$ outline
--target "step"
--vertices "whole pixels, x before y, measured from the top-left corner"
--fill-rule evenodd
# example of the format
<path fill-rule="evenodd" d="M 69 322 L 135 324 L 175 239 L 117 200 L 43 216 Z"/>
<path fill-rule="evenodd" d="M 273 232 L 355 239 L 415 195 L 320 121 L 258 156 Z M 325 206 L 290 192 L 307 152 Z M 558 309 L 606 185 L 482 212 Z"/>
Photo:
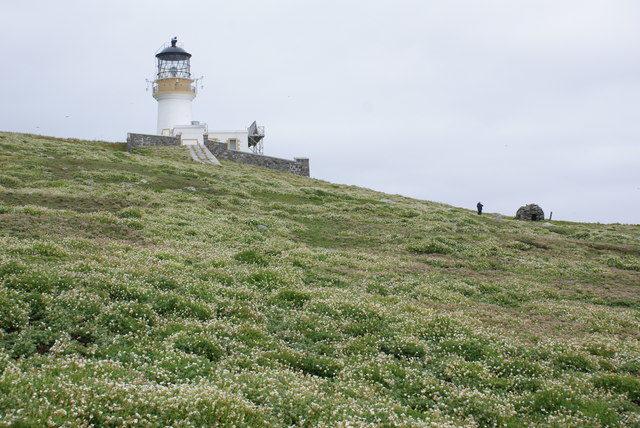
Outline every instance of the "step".
<path fill-rule="evenodd" d="M 221 165 L 217 159 L 205 146 L 197 145 L 188 145 L 189 149 L 192 160 L 196 162 L 202 163 L 206 163 L 214 165 Z"/>

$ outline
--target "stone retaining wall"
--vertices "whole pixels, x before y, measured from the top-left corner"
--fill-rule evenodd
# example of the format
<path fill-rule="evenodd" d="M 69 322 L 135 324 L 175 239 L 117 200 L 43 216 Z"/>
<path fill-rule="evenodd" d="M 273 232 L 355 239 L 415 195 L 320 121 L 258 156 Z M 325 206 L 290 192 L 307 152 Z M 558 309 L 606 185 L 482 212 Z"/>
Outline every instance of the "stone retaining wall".
<path fill-rule="evenodd" d="M 180 137 L 166 136 L 143 134 L 127 133 L 127 144 L 126 149 L 128 151 L 135 147 L 156 146 L 180 146 Z"/>
<path fill-rule="evenodd" d="M 206 140 L 205 144 L 210 151 L 219 159 L 224 159 L 240 163 L 255 165 L 267 168 L 308 177 L 310 176 L 309 158 L 295 158 L 291 160 L 261 155 L 245 152 L 236 151 L 227 149 L 226 143 Z"/>
<path fill-rule="evenodd" d="M 205 140 L 205 145 L 216 158 L 228 160 L 240 163 L 249 164 L 308 177 L 310 176 L 309 158 L 295 158 L 292 160 L 260 155 L 252 153 L 236 151 L 227 149 L 226 143 L 209 140 Z M 164 136 L 145 134 L 128 133 L 126 148 L 128 152 L 133 148 L 137 147 L 160 146 L 178 146 L 181 144 L 180 137 Z"/>

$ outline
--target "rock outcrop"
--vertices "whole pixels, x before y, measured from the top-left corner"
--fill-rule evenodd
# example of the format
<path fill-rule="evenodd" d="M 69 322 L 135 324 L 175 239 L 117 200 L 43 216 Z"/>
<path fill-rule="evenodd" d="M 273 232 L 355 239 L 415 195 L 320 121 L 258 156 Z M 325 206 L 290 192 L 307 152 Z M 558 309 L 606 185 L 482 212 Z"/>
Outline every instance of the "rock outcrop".
<path fill-rule="evenodd" d="M 528 204 L 528 205 L 520 207 L 517 211 L 515 218 L 520 220 L 533 221 L 544 221 L 545 217 L 544 216 L 544 212 L 541 207 L 535 204 Z"/>

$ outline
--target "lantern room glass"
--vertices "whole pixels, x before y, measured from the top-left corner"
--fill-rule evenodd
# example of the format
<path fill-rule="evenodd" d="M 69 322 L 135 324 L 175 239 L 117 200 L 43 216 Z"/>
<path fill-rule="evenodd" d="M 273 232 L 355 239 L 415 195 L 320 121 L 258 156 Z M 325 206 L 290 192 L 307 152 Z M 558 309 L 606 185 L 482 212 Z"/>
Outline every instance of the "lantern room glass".
<path fill-rule="evenodd" d="M 172 78 L 184 78 L 189 79 L 191 78 L 190 67 L 190 58 L 185 55 L 178 55 L 174 54 L 166 58 L 158 58 L 157 71 L 157 79 Z"/>

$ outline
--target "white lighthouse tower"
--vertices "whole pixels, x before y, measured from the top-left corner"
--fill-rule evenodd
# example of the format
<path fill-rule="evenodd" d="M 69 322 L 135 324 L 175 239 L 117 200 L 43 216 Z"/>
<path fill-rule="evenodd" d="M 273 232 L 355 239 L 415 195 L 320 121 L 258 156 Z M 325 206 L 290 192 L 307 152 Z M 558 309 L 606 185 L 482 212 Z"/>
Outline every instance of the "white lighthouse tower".
<path fill-rule="evenodd" d="M 192 102 L 197 94 L 196 80 L 191 78 L 190 59 L 192 55 L 177 45 L 177 40 L 175 36 L 171 41 L 171 45 L 163 49 L 155 55 L 157 59 L 157 73 L 156 78 L 153 82 L 153 97 L 158 101 L 157 134 L 169 136 L 180 136 L 183 144 L 203 144 L 202 137 L 207 131 L 206 125 L 192 120 Z"/>

